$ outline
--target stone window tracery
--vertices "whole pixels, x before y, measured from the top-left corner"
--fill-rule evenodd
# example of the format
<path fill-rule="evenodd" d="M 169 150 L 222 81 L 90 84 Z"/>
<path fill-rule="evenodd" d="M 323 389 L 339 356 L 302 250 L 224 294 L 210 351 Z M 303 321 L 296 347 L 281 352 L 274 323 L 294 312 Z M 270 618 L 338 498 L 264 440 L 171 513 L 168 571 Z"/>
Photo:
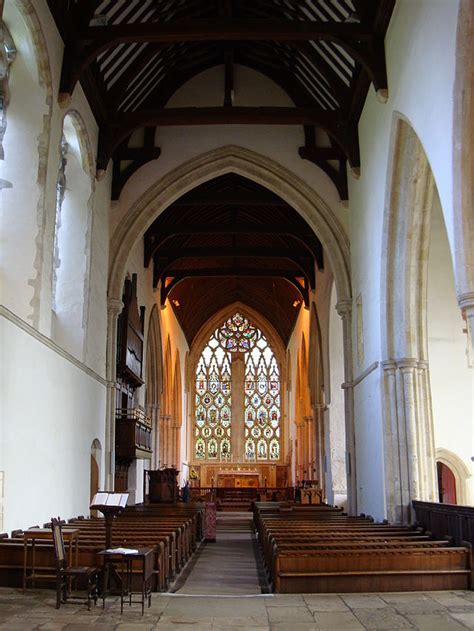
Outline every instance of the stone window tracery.
<path fill-rule="evenodd" d="M 277 360 L 264 334 L 238 311 L 212 334 L 199 359 L 196 370 L 195 424 L 194 431 L 194 458 L 204 461 L 228 460 L 239 461 L 279 461 L 281 432 L 280 423 L 280 374 Z M 239 430 L 243 435 L 243 454 L 232 453 L 232 434 Z M 243 356 L 245 364 L 243 379 L 237 380 L 233 371 L 233 362 Z M 235 418 L 238 409 L 237 416 L 244 414 L 244 419 Z"/>

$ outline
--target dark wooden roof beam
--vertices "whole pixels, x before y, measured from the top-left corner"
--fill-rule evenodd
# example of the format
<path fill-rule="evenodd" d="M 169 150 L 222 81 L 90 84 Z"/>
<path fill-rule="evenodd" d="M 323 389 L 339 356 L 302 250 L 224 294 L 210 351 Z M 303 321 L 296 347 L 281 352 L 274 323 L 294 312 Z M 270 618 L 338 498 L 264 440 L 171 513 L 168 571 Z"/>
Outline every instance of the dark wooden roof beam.
<path fill-rule="evenodd" d="M 244 107 L 220 108 L 212 107 L 192 108 L 169 108 L 146 111 L 131 112 L 124 114 L 117 114 L 107 127 L 103 127 L 100 132 L 97 165 L 98 171 L 105 170 L 113 152 L 134 130 L 146 126 L 179 126 L 236 124 L 241 125 L 312 125 L 323 128 L 341 148 L 353 169 L 357 169 L 360 165 L 357 126 L 345 124 L 337 113 L 323 110 L 318 108 L 258 107 Z"/>
<path fill-rule="evenodd" d="M 196 41 L 259 41 L 266 40 L 287 42 L 317 40 L 335 41 L 349 51 L 361 54 L 360 44 L 364 42 L 370 44 L 373 38 L 373 33 L 362 24 L 295 20 L 244 20 L 233 18 L 171 21 L 108 25 L 104 27 L 89 27 L 71 44 L 67 45 L 64 52 L 59 103 L 66 103 L 84 70 L 100 53 L 117 44 L 144 42 L 162 44 Z"/>
<path fill-rule="evenodd" d="M 166 277 L 161 280 L 169 279 L 167 283 L 162 282 L 161 291 L 161 304 L 163 307 L 169 294 L 179 283 L 188 278 L 209 278 L 218 277 L 241 278 L 249 277 L 254 278 L 283 278 L 298 290 L 303 299 L 305 307 L 309 307 L 309 292 L 307 279 L 303 278 L 303 284 L 301 281 L 301 275 L 294 272 L 294 270 L 275 269 L 267 270 L 248 268 L 236 269 L 216 269 L 168 270 Z M 154 286 L 156 289 L 159 279 L 154 278 Z"/>
<path fill-rule="evenodd" d="M 268 260 L 275 259 L 285 259 L 295 264 L 300 270 L 302 274 L 308 278 L 310 285 L 314 288 L 315 283 L 314 268 L 314 258 L 311 256 L 305 256 L 301 249 L 282 248 L 274 247 L 208 247 L 202 248 L 192 247 L 167 250 L 159 250 L 154 259 L 154 265 L 159 271 L 159 276 L 168 275 L 168 269 L 178 261 L 188 258 L 211 259 L 237 259 L 247 258 L 256 259 L 260 258 Z"/>

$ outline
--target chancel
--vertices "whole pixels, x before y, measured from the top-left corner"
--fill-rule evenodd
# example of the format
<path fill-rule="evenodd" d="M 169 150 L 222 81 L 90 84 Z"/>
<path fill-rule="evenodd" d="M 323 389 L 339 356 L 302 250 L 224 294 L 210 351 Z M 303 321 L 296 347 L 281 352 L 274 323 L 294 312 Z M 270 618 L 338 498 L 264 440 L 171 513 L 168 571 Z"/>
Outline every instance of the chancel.
<path fill-rule="evenodd" d="M 136 560 L 107 558 L 107 567 L 120 577 L 122 615 L 155 616 L 169 590 L 178 595 L 160 609 L 163 625 L 191 612 L 180 595 L 222 596 L 370 592 L 387 617 L 380 628 L 471 625 L 473 613 L 465 594 L 471 587 L 474 505 L 474 0 L 220 0 L 216 1 L 6 0 L 0 4 L 1 371 L 0 462 L 0 589 L 26 588 L 14 596 L 33 607 L 30 586 L 50 589 L 55 563 L 51 523 L 63 534 L 68 561 L 103 572 L 106 529 L 102 515 L 90 508 L 93 497 L 129 497 L 107 535 L 107 547 L 138 550 Z M 339 595 L 337 615 L 299 603 L 306 616 L 279 620 L 263 600 L 264 620 L 249 613 L 247 627 L 300 621 L 321 628 L 360 628 L 371 623 Z M 458 590 L 436 620 L 419 619 L 382 593 Z M 107 586 L 104 590 L 103 624 L 119 610 Z M 126 588 L 142 594 L 140 611 L 127 603 Z M 58 589 L 58 604 L 68 598 L 70 577 Z M 207 617 L 217 604 L 202 612 L 208 626 L 227 626 Z"/>

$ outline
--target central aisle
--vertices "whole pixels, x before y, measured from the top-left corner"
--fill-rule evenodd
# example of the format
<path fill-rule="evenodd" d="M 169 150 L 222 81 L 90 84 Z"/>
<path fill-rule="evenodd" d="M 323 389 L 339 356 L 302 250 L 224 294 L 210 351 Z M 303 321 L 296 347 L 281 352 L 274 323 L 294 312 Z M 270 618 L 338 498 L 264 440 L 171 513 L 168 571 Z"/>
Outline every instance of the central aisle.
<path fill-rule="evenodd" d="M 252 514 L 248 512 L 218 512 L 217 517 L 217 543 L 203 543 L 188 567 L 175 585 L 174 591 L 181 595 L 256 595 L 262 593 L 261 580 L 262 573 L 259 572 L 256 554 L 256 543 L 253 528 Z"/>

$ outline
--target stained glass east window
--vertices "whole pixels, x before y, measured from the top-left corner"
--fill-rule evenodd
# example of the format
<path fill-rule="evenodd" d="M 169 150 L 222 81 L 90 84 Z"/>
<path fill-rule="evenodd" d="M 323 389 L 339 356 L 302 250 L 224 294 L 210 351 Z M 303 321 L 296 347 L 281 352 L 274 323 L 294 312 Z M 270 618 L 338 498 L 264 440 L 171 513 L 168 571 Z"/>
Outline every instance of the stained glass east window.
<path fill-rule="evenodd" d="M 217 460 L 276 461 L 280 459 L 280 439 L 281 435 L 280 420 L 280 375 L 277 360 L 264 334 L 244 316 L 237 312 L 214 331 L 200 357 L 196 371 L 196 390 L 194 455 L 197 460 Z M 244 403 L 237 408 L 244 411 L 244 423 L 238 423 L 244 433 L 244 454 L 231 454 L 232 410 L 232 399 Z M 239 353 L 245 358 L 245 380 L 242 384 L 234 381 L 234 389 L 232 393 L 232 357 Z"/>

